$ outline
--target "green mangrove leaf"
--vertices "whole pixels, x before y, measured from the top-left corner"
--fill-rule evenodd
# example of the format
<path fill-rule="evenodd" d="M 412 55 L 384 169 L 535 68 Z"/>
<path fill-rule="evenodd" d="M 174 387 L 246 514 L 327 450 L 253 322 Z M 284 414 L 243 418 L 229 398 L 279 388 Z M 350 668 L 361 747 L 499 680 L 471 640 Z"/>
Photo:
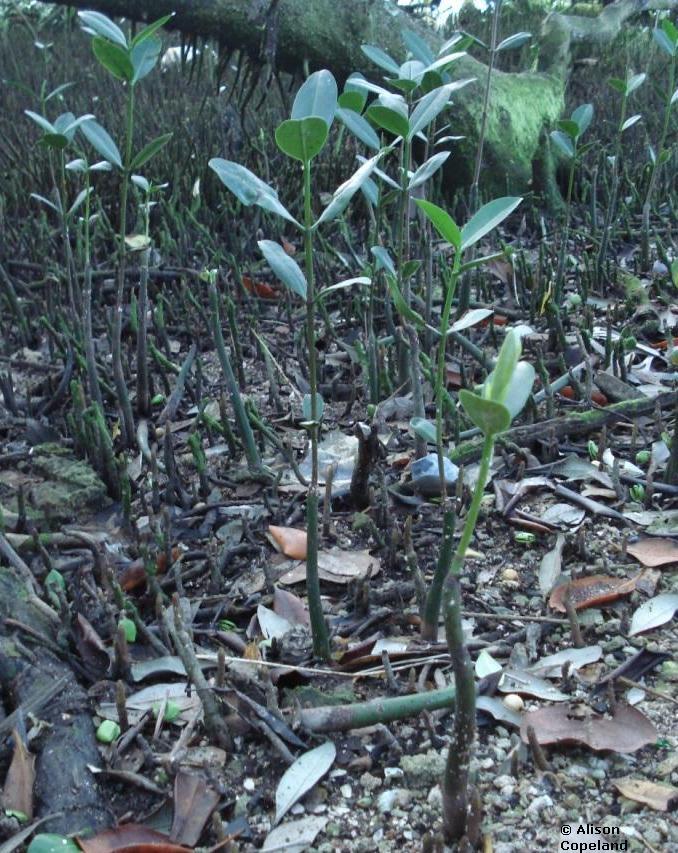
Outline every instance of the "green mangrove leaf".
<path fill-rule="evenodd" d="M 593 116 L 593 105 L 589 103 L 581 105 L 572 112 L 570 119 L 576 123 L 579 129 L 579 137 L 587 130 L 591 123 Z"/>
<path fill-rule="evenodd" d="M 508 429 L 511 421 L 511 416 L 506 406 L 491 400 L 484 399 L 476 394 L 463 388 L 459 393 L 459 399 L 466 413 L 473 423 L 487 436 L 495 435 Z"/>
<path fill-rule="evenodd" d="M 625 95 L 627 91 L 627 85 L 625 81 L 619 78 L 609 78 L 608 83 L 614 90 L 623 95 Z"/>
<path fill-rule="evenodd" d="M 329 130 L 333 121 L 337 105 L 337 83 L 329 70 L 320 70 L 310 75 L 302 85 L 296 94 L 291 113 L 291 119 L 298 120 L 314 117 L 322 119 Z"/>
<path fill-rule="evenodd" d="M 24 110 L 24 113 L 36 123 L 44 131 L 51 134 L 56 134 L 57 131 L 54 125 L 42 116 L 30 110 Z"/>
<path fill-rule="evenodd" d="M 53 98 L 61 94 L 65 91 L 71 88 L 75 85 L 73 82 L 67 82 L 58 86 L 47 95 L 45 96 L 44 101 L 46 103 Z"/>
<path fill-rule="evenodd" d="M 31 193 L 29 198 L 32 198 L 48 207 L 57 213 L 59 213 L 59 208 L 52 202 L 48 199 L 41 195 L 35 193 Z"/>
<path fill-rule="evenodd" d="M 430 124 L 443 110 L 447 106 L 450 96 L 450 92 L 447 86 L 434 90 L 425 95 L 419 100 L 410 117 L 410 124 L 407 138 L 410 142 L 417 133 Z"/>
<path fill-rule="evenodd" d="M 314 229 L 324 222 L 330 221 L 343 213 L 353 196 L 361 187 L 373 172 L 383 152 L 380 152 L 369 160 L 363 163 L 350 178 L 334 191 L 332 199 L 315 224 Z"/>
<path fill-rule="evenodd" d="M 353 109 L 346 109 L 339 107 L 336 112 L 337 116 L 353 135 L 370 148 L 377 150 L 381 147 L 379 137 L 367 120 L 361 115 Z M 345 93 L 352 96 L 358 93 Z"/>
<path fill-rule="evenodd" d="M 462 242 L 462 234 L 458 227 L 450 215 L 440 207 L 426 200 L 417 199 L 415 202 L 420 209 L 425 213 L 444 240 L 451 244 L 458 252 L 461 248 Z"/>
<path fill-rule="evenodd" d="M 565 133 L 572 141 L 576 141 L 580 134 L 579 125 L 574 121 L 570 119 L 563 119 L 558 122 L 559 129 Z"/>
<path fill-rule="evenodd" d="M 141 190 L 145 193 L 150 193 L 150 184 L 148 180 L 142 175 L 138 174 L 132 174 L 130 178 L 131 182 Z"/>
<path fill-rule="evenodd" d="M 307 296 L 307 284 L 305 276 L 298 264 L 284 250 L 278 243 L 270 240 L 262 240 L 257 242 L 261 251 L 273 271 L 288 288 L 305 300 Z"/>
<path fill-rule="evenodd" d="M 355 284 L 363 286 L 367 286 L 371 284 L 371 278 L 367 276 L 358 276 L 343 280 L 333 285 L 327 287 L 318 293 L 317 299 L 323 299 L 327 296 L 336 291 L 348 288 Z"/>
<path fill-rule="evenodd" d="M 417 60 L 408 60 L 401 65 L 396 78 L 390 80 L 391 85 L 401 91 L 407 93 L 413 92 L 419 84 L 425 71 L 425 64 Z"/>
<path fill-rule="evenodd" d="M 653 38 L 660 48 L 672 58 L 677 49 L 677 45 L 672 41 L 670 37 L 663 29 L 655 28 L 653 31 Z"/>
<path fill-rule="evenodd" d="M 447 53 L 430 63 L 426 69 L 426 73 L 445 72 L 455 61 L 467 54 L 463 51 L 459 51 L 457 52 Z"/>
<path fill-rule="evenodd" d="M 641 73 L 632 76 L 626 83 L 626 94 L 630 95 L 644 83 L 647 75 L 645 73 Z"/>
<path fill-rule="evenodd" d="M 575 154 L 575 150 L 572 142 L 568 135 L 558 130 L 550 132 L 550 139 L 562 154 L 568 159 L 574 158 Z"/>
<path fill-rule="evenodd" d="M 139 42 L 132 47 L 130 53 L 130 58 L 135 71 L 131 82 L 133 86 L 150 73 L 158 62 L 162 48 L 162 43 L 159 37 L 152 35 L 147 38 Z"/>
<path fill-rule="evenodd" d="M 483 206 L 462 229 L 462 242 L 461 247 L 462 251 L 472 246 L 504 220 L 522 201 L 522 197 L 506 197 L 497 199 Z"/>
<path fill-rule="evenodd" d="M 626 119 L 621 128 L 621 132 L 623 132 L 634 125 L 642 118 L 642 114 L 635 114 Z"/>
<path fill-rule="evenodd" d="M 503 403 L 512 377 L 514 373 L 521 354 L 522 347 L 520 337 L 514 329 L 509 329 L 502 344 L 493 370 L 487 378 L 483 386 L 483 398 L 492 400 L 499 403 Z"/>
<path fill-rule="evenodd" d="M 70 140 L 65 135 L 56 133 L 57 134 L 46 133 L 40 138 L 40 143 L 46 147 L 51 149 L 60 151 L 66 148 Z"/>
<path fill-rule="evenodd" d="M 344 110 L 350 110 L 360 114 L 364 108 L 367 99 L 365 91 L 344 91 L 338 98 L 338 107 Z"/>
<path fill-rule="evenodd" d="M 433 52 L 425 40 L 415 32 L 407 29 L 402 30 L 403 41 L 407 49 L 415 58 L 428 65 L 434 60 Z"/>
<path fill-rule="evenodd" d="M 369 204 L 375 207 L 379 204 L 379 189 L 376 183 L 369 177 L 361 187 L 361 193 Z"/>
<path fill-rule="evenodd" d="M 133 38 L 131 43 L 132 47 L 136 46 L 154 34 L 162 27 L 171 20 L 171 19 L 177 13 L 173 12 L 164 16 L 163 16 L 150 24 L 143 29 Z"/>
<path fill-rule="evenodd" d="M 396 276 L 396 271 L 394 263 L 387 250 L 381 246 L 373 246 L 370 250 L 377 262 L 376 266 L 376 270 L 383 269 L 390 273 L 392 276 Z"/>
<path fill-rule="evenodd" d="M 430 444 L 436 444 L 437 439 L 436 434 L 436 428 L 435 424 L 428 420 L 420 417 L 415 417 L 410 420 L 410 427 L 415 434 Z"/>
<path fill-rule="evenodd" d="M 397 62 L 384 51 L 380 48 L 376 46 L 368 44 L 362 44 L 361 50 L 374 64 L 392 74 L 398 75 L 399 71 L 399 66 Z"/>
<path fill-rule="evenodd" d="M 79 192 L 68 211 L 67 216 L 72 217 L 77 211 L 90 194 L 93 192 L 93 186 L 88 188 L 84 188 Z"/>
<path fill-rule="evenodd" d="M 399 193 L 401 190 L 400 186 L 389 176 L 384 172 L 377 168 L 374 173 L 388 186 L 395 190 Z M 366 162 L 365 158 L 358 155 L 357 159 L 362 162 Z"/>
<path fill-rule="evenodd" d="M 65 169 L 69 171 L 80 173 L 85 173 L 89 170 L 86 161 L 81 158 L 77 158 L 72 160 L 65 164 Z"/>
<path fill-rule="evenodd" d="M 71 113 L 64 113 L 57 118 L 54 124 L 55 129 L 67 137 L 69 141 L 72 141 L 76 131 L 83 123 L 95 118 L 94 114 L 86 114 L 77 118 Z"/>
<path fill-rule="evenodd" d="M 92 41 L 92 47 L 94 54 L 101 65 L 115 77 L 126 82 L 131 82 L 134 74 L 133 66 L 127 49 L 121 47 L 105 38 L 99 36 L 95 36 Z"/>
<path fill-rule="evenodd" d="M 370 106 L 366 112 L 366 116 L 381 128 L 397 136 L 407 137 L 409 130 L 409 123 L 407 117 L 401 112 L 377 103 Z"/>
<path fill-rule="evenodd" d="M 532 391 L 535 375 L 534 367 L 530 363 L 523 361 L 519 361 L 510 380 L 502 403 L 508 410 L 512 420 L 521 412 L 528 400 Z"/>
<path fill-rule="evenodd" d="M 669 38 L 674 45 L 678 46 L 678 29 L 670 18 L 666 17 L 661 24 L 662 29 Z"/>
<path fill-rule="evenodd" d="M 81 125 L 81 130 L 86 139 L 99 154 L 118 168 L 122 168 L 122 160 L 120 152 L 116 144 L 110 135 L 99 123 L 92 119 L 86 122 Z"/>
<path fill-rule="evenodd" d="M 275 132 L 276 143 L 281 150 L 290 157 L 299 160 L 304 163 L 310 162 L 322 149 L 328 137 L 328 126 L 324 119 L 314 116 L 310 116 L 302 119 L 293 119 L 287 120 L 280 124 Z"/>
<path fill-rule="evenodd" d="M 402 264 L 402 281 L 405 282 L 417 273 L 421 266 L 422 262 L 418 259 L 411 259 Z"/>
<path fill-rule="evenodd" d="M 81 22 L 82 29 L 89 34 L 102 37 L 126 49 L 128 46 L 127 40 L 122 30 L 112 21 L 108 17 L 101 13 L 93 11 L 79 11 L 78 16 Z"/>
<path fill-rule="evenodd" d="M 353 74 L 347 82 L 347 86 L 350 83 L 352 87 L 355 87 L 356 89 L 374 93 L 381 97 L 382 96 L 394 97 L 393 93 L 381 86 L 365 79 L 361 74 Z"/>
<path fill-rule="evenodd" d="M 422 94 L 426 94 L 443 85 L 444 81 L 443 76 L 439 73 L 435 71 L 427 71 L 424 75 L 421 82 L 420 87 Z"/>
<path fill-rule="evenodd" d="M 238 199 L 242 204 L 249 206 L 254 204 L 280 216 L 290 222 L 301 228 L 298 222 L 280 202 L 276 191 L 245 167 L 238 163 L 220 158 L 212 158 L 208 165 L 217 175 L 221 181 Z"/>
<path fill-rule="evenodd" d="M 529 41 L 532 37 L 531 33 L 524 31 L 513 34 L 506 38 L 497 45 L 496 52 L 516 49 L 522 46 Z"/>
<path fill-rule="evenodd" d="M 408 186 L 409 191 L 429 180 L 442 166 L 449 157 L 451 152 L 444 151 L 432 156 L 419 167 L 411 177 Z"/>
<path fill-rule="evenodd" d="M 140 168 L 144 165 L 168 143 L 172 136 L 172 133 L 167 133 L 154 139 L 150 142 L 139 152 L 134 157 L 130 165 L 130 169 L 134 170 Z"/>
<path fill-rule="evenodd" d="M 410 322 L 418 329 L 424 328 L 425 322 L 422 316 L 411 308 L 407 303 L 399 290 L 396 277 L 387 273 L 386 279 L 389 290 L 394 304 L 401 318 Z"/>

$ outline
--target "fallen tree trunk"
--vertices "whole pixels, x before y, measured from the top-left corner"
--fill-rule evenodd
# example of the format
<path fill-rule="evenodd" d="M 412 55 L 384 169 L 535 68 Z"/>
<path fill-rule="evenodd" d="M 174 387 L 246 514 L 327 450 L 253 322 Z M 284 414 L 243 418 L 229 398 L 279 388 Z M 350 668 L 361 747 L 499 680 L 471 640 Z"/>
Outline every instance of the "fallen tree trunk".
<path fill-rule="evenodd" d="M 287 72 L 301 72 L 305 68 L 328 68 L 340 82 L 357 70 L 379 80 L 383 73 L 375 70 L 360 49 L 362 43 L 376 44 L 400 62 L 407 56 L 401 33 L 406 29 L 414 31 L 436 52 L 444 42 L 442 34 L 419 21 L 389 0 L 353 0 L 349 3 L 332 0 L 146 0 L 142 3 L 131 0 L 46 0 L 57 5 L 66 5 L 147 22 L 175 12 L 170 26 L 188 36 L 215 40 L 224 54 L 241 50 L 253 61 Z M 596 45 L 610 44 L 629 18 L 649 8 L 676 8 L 678 0 L 624 0 L 606 7 L 596 18 L 552 14 L 546 18 L 542 35 L 539 71 L 516 74 L 493 71 L 485 144 L 484 187 L 489 191 L 520 193 L 533 186 L 555 201 L 553 175 L 544 146 L 544 132 L 562 115 L 572 45 L 584 42 Z M 470 185 L 482 114 L 482 98 L 488 71 L 486 65 L 466 55 L 453 68 L 456 78 L 475 78 L 475 83 L 454 94 L 451 118 L 453 134 L 465 137 L 456 149 L 450 176 L 453 186 Z"/>

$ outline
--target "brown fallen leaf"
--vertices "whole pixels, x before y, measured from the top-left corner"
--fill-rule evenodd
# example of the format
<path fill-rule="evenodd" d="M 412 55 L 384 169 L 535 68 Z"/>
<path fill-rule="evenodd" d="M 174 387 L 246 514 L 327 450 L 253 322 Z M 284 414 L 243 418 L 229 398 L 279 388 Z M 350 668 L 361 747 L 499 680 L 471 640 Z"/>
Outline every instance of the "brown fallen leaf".
<path fill-rule="evenodd" d="M 23 813 L 30 821 L 33 817 L 33 788 L 35 777 L 35 756 L 29 752 L 26 745 L 17 730 L 13 729 L 12 736 L 15 744 L 12 760 L 7 773 L 2 794 L 2 804 L 5 811 L 14 811 Z"/>
<path fill-rule="evenodd" d="M 669 807 L 678 801 L 678 788 L 671 785 L 655 783 L 644 779 L 634 779 L 627 776 L 619 779 L 613 780 L 613 784 L 622 795 L 628 799 L 644 804 L 657 811 L 668 811 Z"/>
<path fill-rule="evenodd" d="M 269 539 L 279 552 L 292 559 L 305 560 L 307 555 L 307 536 L 306 531 L 288 527 L 284 527 L 269 525 L 268 531 Z"/>
<path fill-rule="evenodd" d="M 142 557 L 131 562 L 122 570 L 118 576 L 118 581 L 122 589 L 126 592 L 134 591 L 141 588 L 145 588 L 147 581 L 147 572 Z M 157 574 L 161 575 L 165 574 L 167 567 L 167 556 L 165 552 L 158 552 L 155 562 L 155 566 Z M 172 549 L 171 557 L 173 561 L 177 561 L 182 553 L 180 548 L 176 546 Z"/>
<path fill-rule="evenodd" d="M 661 566 L 673 563 L 678 563 L 678 542 L 672 539 L 665 538 L 645 537 L 636 542 L 627 544 L 627 553 L 634 557 L 643 565 L 649 567 Z"/>
<path fill-rule="evenodd" d="M 220 796 L 213 788 L 209 787 L 206 781 L 202 776 L 180 770 L 175 777 L 174 792 L 174 813 L 170 836 L 172 841 L 192 847 L 196 845 L 210 816 L 219 802 Z"/>
<path fill-rule="evenodd" d="M 612 602 L 623 596 L 633 592 L 641 575 L 625 580 L 614 577 L 599 575 L 578 578 L 573 581 L 557 586 L 552 592 L 549 598 L 549 607 L 560 612 L 566 613 L 565 601 L 566 597 L 570 593 L 575 610 L 577 610 Z"/>
<path fill-rule="evenodd" d="M 371 555 L 366 550 L 358 551 L 346 551 L 338 548 L 334 548 L 327 551 L 321 551 L 318 555 L 318 573 L 321 580 L 341 585 L 345 585 L 356 579 L 364 579 L 369 572 L 371 576 L 376 576 L 380 569 L 379 560 Z M 306 566 L 304 562 L 293 567 L 278 579 L 278 583 L 289 585 L 303 581 L 306 577 Z"/>
<path fill-rule="evenodd" d="M 115 828 L 105 830 L 90 838 L 77 837 L 77 843 L 85 853 L 130 853 L 185 853 L 189 848 L 175 844 L 170 840 L 168 836 L 142 825 L 129 823 L 121 825 Z"/>
<path fill-rule="evenodd" d="M 556 744 L 583 744 L 596 751 L 612 751 L 622 753 L 630 753 L 656 741 L 657 733 L 651 721 L 633 706 L 618 703 L 613 716 L 596 714 L 587 706 L 550 705 L 529 712 L 524 715 L 521 727 L 521 738 L 528 743 L 527 728 L 532 725 L 539 744 L 543 745 Z"/>
<path fill-rule="evenodd" d="M 308 609 L 304 601 L 292 593 L 276 586 L 274 589 L 274 601 L 273 608 L 275 613 L 285 619 L 292 625 L 301 625 L 310 626 L 310 617 Z"/>
<path fill-rule="evenodd" d="M 249 276 L 243 274 L 242 278 L 242 282 L 245 289 L 249 292 L 263 299 L 277 299 L 279 296 L 278 292 L 267 283 L 258 281 L 253 279 Z"/>

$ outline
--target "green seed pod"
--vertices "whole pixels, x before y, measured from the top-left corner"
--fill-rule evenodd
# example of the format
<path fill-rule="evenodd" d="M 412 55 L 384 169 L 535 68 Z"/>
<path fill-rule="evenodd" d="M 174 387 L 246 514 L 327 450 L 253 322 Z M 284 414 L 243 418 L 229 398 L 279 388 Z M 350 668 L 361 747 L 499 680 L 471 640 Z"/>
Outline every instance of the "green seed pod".
<path fill-rule="evenodd" d="M 116 740 L 120 736 L 121 732 L 120 726 L 116 722 L 109 720 L 104 720 L 99 726 L 96 733 L 97 740 L 105 744 L 109 744 Z"/>
<path fill-rule="evenodd" d="M 123 618 L 118 622 L 118 627 L 123 629 L 127 643 L 135 643 L 137 636 L 137 628 L 135 622 L 127 618 Z"/>

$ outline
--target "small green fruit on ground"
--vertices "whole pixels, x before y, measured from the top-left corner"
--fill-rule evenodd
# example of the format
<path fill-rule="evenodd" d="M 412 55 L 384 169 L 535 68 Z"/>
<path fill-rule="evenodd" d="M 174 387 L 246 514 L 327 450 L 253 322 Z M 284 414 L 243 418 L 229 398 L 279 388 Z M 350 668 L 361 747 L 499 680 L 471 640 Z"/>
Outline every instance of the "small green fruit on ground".
<path fill-rule="evenodd" d="M 120 726 L 116 722 L 109 720 L 104 720 L 99 726 L 96 733 L 97 739 L 102 743 L 109 744 L 116 740 L 120 736 L 121 732 Z"/>

